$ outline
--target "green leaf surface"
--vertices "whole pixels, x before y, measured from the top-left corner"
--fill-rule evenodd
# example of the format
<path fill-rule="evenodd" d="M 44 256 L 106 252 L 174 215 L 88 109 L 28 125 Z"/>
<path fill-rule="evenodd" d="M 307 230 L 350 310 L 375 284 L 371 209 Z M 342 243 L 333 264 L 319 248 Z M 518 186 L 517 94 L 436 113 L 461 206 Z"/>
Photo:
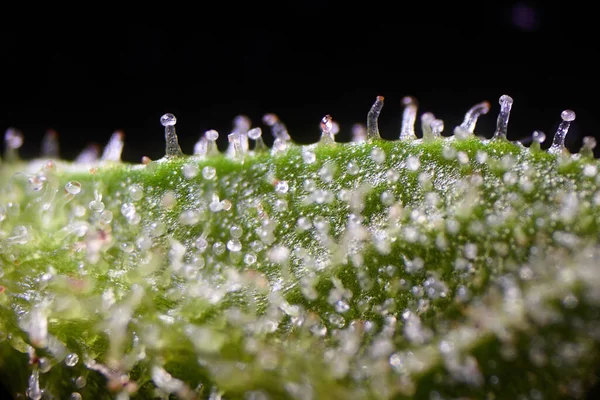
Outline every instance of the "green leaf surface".
<path fill-rule="evenodd" d="M 472 135 L 466 139 L 444 138 L 305 145 L 288 144 L 287 149 L 247 153 L 242 159 L 223 155 L 168 157 L 142 165 L 105 161 L 88 165 L 46 160 L 3 162 L 0 167 L 0 288 L 0 376 L 13 392 L 33 398 L 89 398 L 362 399 L 464 399 L 567 398 L 583 396 L 594 381 L 598 355 L 600 296 L 600 181 L 597 161 L 588 154 L 552 154 L 499 139 L 483 140 Z"/>

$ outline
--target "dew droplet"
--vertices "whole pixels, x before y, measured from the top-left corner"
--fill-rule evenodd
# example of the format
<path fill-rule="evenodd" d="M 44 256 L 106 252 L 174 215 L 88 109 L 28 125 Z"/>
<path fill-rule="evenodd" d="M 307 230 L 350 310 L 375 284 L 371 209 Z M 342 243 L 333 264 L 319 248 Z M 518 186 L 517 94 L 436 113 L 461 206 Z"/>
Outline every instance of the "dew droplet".
<path fill-rule="evenodd" d="M 216 175 L 216 169 L 213 167 L 209 166 L 205 166 L 202 170 L 202 175 L 204 179 L 208 180 L 212 180 Z"/>
<path fill-rule="evenodd" d="M 224 244 L 221 242 L 215 242 L 212 247 L 214 255 L 220 255 L 224 253 L 226 248 L 225 244 Z"/>
<path fill-rule="evenodd" d="M 348 174 L 351 175 L 357 175 L 360 171 L 360 167 L 356 161 L 349 161 L 346 169 Z"/>
<path fill-rule="evenodd" d="M 309 150 L 304 150 L 302 151 L 302 155 L 303 161 L 307 164 L 311 164 L 315 162 L 316 160 L 316 155 L 313 151 Z"/>
<path fill-rule="evenodd" d="M 198 166 L 190 163 L 188 164 L 183 165 L 182 170 L 183 176 L 187 179 L 192 179 L 196 177 L 198 175 L 199 171 Z"/>
<path fill-rule="evenodd" d="M 331 115 L 325 115 L 322 119 L 320 123 L 321 135 L 319 143 L 327 145 L 336 143 L 332 132 L 333 128 L 333 123 Z"/>
<path fill-rule="evenodd" d="M 203 253 L 208 247 L 208 241 L 202 236 L 200 236 L 195 242 L 195 246 L 197 249 L 199 253 Z"/>
<path fill-rule="evenodd" d="M 122 131 L 115 131 L 112 135 L 104 149 L 101 157 L 101 161 L 117 162 L 121 161 L 121 157 L 124 145 L 124 140 L 123 142 L 124 134 Z"/>
<path fill-rule="evenodd" d="M 336 172 L 336 165 L 332 162 L 326 162 L 318 172 L 321 179 L 325 182 L 331 182 L 333 179 Z"/>
<path fill-rule="evenodd" d="M 35 175 L 28 178 L 28 184 L 30 188 L 34 191 L 39 191 L 43 188 L 45 183 L 46 183 L 46 178 L 43 176 L 39 176 Z"/>
<path fill-rule="evenodd" d="M 65 186 L 65 190 L 68 194 L 75 195 L 76 195 L 81 192 L 81 185 L 79 182 L 75 181 L 69 181 Z"/>
<path fill-rule="evenodd" d="M 112 221 L 113 217 L 113 213 L 109 210 L 104 209 L 100 214 L 100 221 L 105 224 L 109 224 Z"/>
<path fill-rule="evenodd" d="M 201 220 L 201 216 L 198 211 L 194 210 L 185 210 L 180 213 L 180 214 L 178 219 L 181 224 L 190 226 L 192 225 L 196 225 Z"/>
<path fill-rule="evenodd" d="M 484 164 L 487 162 L 488 158 L 488 153 L 480 150 L 476 154 L 476 159 L 480 164 Z"/>
<path fill-rule="evenodd" d="M 50 129 L 46 131 L 46 132 L 42 140 L 41 152 L 42 158 L 46 158 L 59 159 L 59 149 L 58 134 L 54 129 Z"/>
<path fill-rule="evenodd" d="M 87 383 L 87 380 L 85 376 L 79 376 L 75 381 L 75 386 L 79 389 L 81 389 L 85 387 Z"/>
<path fill-rule="evenodd" d="M 507 127 L 510 115 L 510 113 L 513 103 L 513 98 L 507 95 L 502 95 L 499 99 L 500 109 L 501 107 L 499 114 L 497 118 L 497 127 L 495 132 L 493 138 L 498 139 L 506 139 L 507 135 Z"/>
<path fill-rule="evenodd" d="M 164 193 L 160 200 L 160 205 L 166 209 L 170 209 L 174 207 L 177 200 L 175 192 L 174 192 L 170 190 Z"/>
<path fill-rule="evenodd" d="M 396 170 L 392 168 L 391 168 L 386 171 L 386 180 L 389 185 L 396 183 L 399 179 L 400 177 L 400 173 Z"/>
<path fill-rule="evenodd" d="M 240 227 L 236 225 L 232 225 L 230 228 L 230 233 L 233 238 L 238 239 L 242 236 L 243 232 L 243 229 Z"/>
<path fill-rule="evenodd" d="M 546 137 L 545 133 L 537 130 L 533 132 L 532 137 L 533 141 L 539 144 L 541 144 L 545 141 Z"/>
<path fill-rule="evenodd" d="M 394 203 L 395 199 L 393 192 L 389 191 L 385 190 L 387 191 L 382 192 L 380 196 L 381 201 L 383 205 L 387 206 L 391 206 Z"/>
<path fill-rule="evenodd" d="M 490 108 L 490 102 L 485 101 L 475 105 L 468 110 L 461 125 L 455 128 L 454 133 L 455 136 L 460 139 L 465 139 L 473 134 L 477 121 L 480 116 L 488 113 Z"/>
<path fill-rule="evenodd" d="M 276 199 L 274 203 L 274 210 L 280 212 L 282 212 L 288 210 L 288 204 L 287 200 L 283 199 Z"/>
<path fill-rule="evenodd" d="M 121 206 L 121 213 L 126 219 L 131 220 L 134 216 L 136 213 L 136 209 L 134 204 L 130 203 L 123 203 Z"/>
<path fill-rule="evenodd" d="M 416 139 L 414 128 L 417 113 L 418 105 L 417 101 L 414 97 L 410 96 L 405 96 L 402 100 L 402 104 L 404 107 L 402 119 L 401 129 L 400 136 L 399 136 L 401 140 Z"/>
<path fill-rule="evenodd" d="M 385 161 L 386 155 L 384 151 L 380 148 L 376 146 L 374 146 L 370 153 L 370 157 L 377 165 L 381 164 Z"/>
<path fill-rule="evenodd" d="M 165 155 L 167 157 L 175 157 L 183 155 L 182 151 L 178 142 L 178 138 L 176 132 L 175 125 L 177 121 L 176 117 L 172 113 L 167 113 L 160 117 L 161 124 L 165 129 L 165 142 L 166 140 Z"/>
<path fill-rule="evenodd" d="M 216 194 L 213 194 L 211 203 L 209 203 L 209 208 L 211 212 L 218 212 L 223 210 L 223 205 L 219 198 L 220 197 Z"/>
<path fill-rule="evenodd" d="M 94 200 L 90 201 L 88 207 L 89 205 L 90 210 L 97 212 L 101 212 L 104 210 L 105 206 L 103 202 L 102 201 L 102 195 L 95 191 L 95 193 Z"/>
<path fill-rule="evenodd" d="M 420 165 L 420 161 L 418 157 L 416 156 L 410 156 L 407 158 L 406 165 L 407 169 L 411 171 L 416 171 L 419 169 Z"/>
<path fill-rule="evenodd" d="M 76 392 L 72 392 L 70 396 L 69 400 L 82 400 L 82 395 L 80 393 Z"/>
<path fill-rule="evenodd" d="M 289 188 L 289 186 L 287 182 L 285 181 L 278 181 L 275 186 L 275 191 L 280 194 L 284 194 L 288 192 Z"/>
<path fill-rule="evenodd" d="M 143 195 L 143 188 L 138 184 L 133 184 L 129 186 L 128 191 L 130 199 L 134 201 L 138 201 L 142 199 Z"/>
<path fill-rule="evenodd" d="M 151 238 L 155 238 L 160 236 L 164 234 L 166 230 L 166 225 L 161 221 L 156 221 L 149 224 L 148 229 L 148 234 Z"/>
<path fill-rule="evenodd" d="M 246 253 L 244 256 L 244 263 L 248 265 L 253 265 L 255 262 L 256 264 L 257 259 L 256 255 L 253 253 Z"/>
<path fill-rule="evenodd" d="M 79 361 L 79 356 L 75 353 L 69 353 L 65 358 L 65 363 L 68 367 L 72 367 L 76 365 Z"/>
<path fill-rule="evenodd" d="M 303 183 L 303 188 L 308 192 L 313 192 L 316 190 L 317 186 L 315 181 L 311 179 L 306 179 Z"/>
<path fill-rule="evenodd" d="M 559 126 L 555 135 L 551 146 L 547 151 L 552 154 L 557 154 L 561 153 L 566 150 L 565 145 L 565 141 L 571 122 L 574 121 L 576 116 L 574 111 L 570 110 L 564 110 L 561 114 L 562 121 Z"/>
<path fill-rule="evenodd" d="M 242 247 L 242 245 L 240 241 L 238 240 L 232 240 L 234 239 L 227 241 L 227 247 L 230 251 L 234 252 L 238 252 L 241 251 Z"/>
<path fill-rule="evenodd" d="M 598 168 L 596 165 L 592 164 L 588 164 L 583 167 L 583 175 L 588 177 L 592 177 L 596 176 L 598 172 Z"/>
<path fill-rule="evenodd" d="M 384 104 L 384 96 L 377 96 L 376 99 L 367 115 L 367 140 L 380 139 L 381 137 L 379 132 L 378 121 L 379 116 L 381 111 Z"/>

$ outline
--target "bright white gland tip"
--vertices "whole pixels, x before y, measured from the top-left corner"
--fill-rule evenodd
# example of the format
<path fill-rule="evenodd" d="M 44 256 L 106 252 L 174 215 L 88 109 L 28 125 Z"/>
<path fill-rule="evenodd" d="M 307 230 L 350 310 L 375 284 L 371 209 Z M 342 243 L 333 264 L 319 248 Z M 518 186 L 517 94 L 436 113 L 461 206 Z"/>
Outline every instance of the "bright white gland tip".
<path fill-rule="evenodd" d="M 248 131 L 248 137 L 253 140 L 259 140 L 262 136 L 262 131 L 260 127 L 255 127 L 257 128 L 253 128 Z"/>
<path fill-rule="evenodd" d="M 162 116 L 161 115 L 160 121 L 162 125 L 162 126 L 166 127 L 169 126 L 173 126 L 175 125 L 177 121 L 176 117 L 172 114 L 171 113 L 167 113 Z"/>
<path fill-rule="evenodd" d="M 216 143 L 217 138 L 218 140 L 219 134 L 217 130 L 211 129 L 212 130 L 207 130 L 204 134 L 205 139 L 206 137 L 206 155 L 213 155 L 218 153 L 218 149 Z"/>
<path fill-rule="evenodd" d="M 183 154 L 178 142 L 178 138 L 176 134 L 175 125 L 177 120 L 174 114 L 166 113 L 160 119 L 161 124 L 165 127 L 165 142 L 166 140 L 165 155 L 167 157 L 175 157 L 183 155 Z"/>
<path fill-rule="evenodd" d="M 536 130 L 536 131 L 533 132 L 532 137 L 532 138 L 534 142 L 539 144 L 543 143 L 546 139 L 546 136 L 544 132 Z"/>
<path fill-rule="evenodd" d="M 65 190 L 68 194 L 73 195 L 77 195 L 81 190 L 81 185 L 79 182 L 75 181 L 69 181 L 65 186 Z"/>
<path fill-rule="evenodd" d="M 367 115 L 367 140 L 380 139 L 381 137 L 379 132 L 378 121 L 379 116 L 381 111 L 384 104 L 384 96 L 377 96 L 376 99 Z"/>
<path fill-rule="evenodd" d="M 205 137 L 206 135 L 207 140 L 211 141 L 215 141 L 218 139 L 219 135 L 218 131 L 214 130 L 209 130 L 205 132 Z"/>
<path fill-rule="evenodd" d="M 405 96 L 402 100 L 402 105 L 404 106 L 400 136 L 399 136 L 401 140 L 410 139 L 416 139 L 414 127 L 415 122 L 417 113 L 418 106 L 418 102 L 414 97 L 410 96 Z"/>
<path fill-rule="evenodd" d="M 444 129 L 444 121 L 440 119 L 434 119 L 430 124 L 431 129 L 432 133 L 432 137 L 437 138 L 441 137 L 441 134 Z"/>
<path fill-rule="evenodd" d="M 502 95 L 499 100 L 500 107 L 500 111 L 497 120 L 497 127 L 493 137 L 496 139 L 506 139 L 507 135 L 507 127 L 510 115 L 510 113 L 513 103 L 513 98 L 507 95 Z"/>
<path fill-rule="evenodd" d="M 575 112 L 571 110 L 563 110 L 561 114 L 561 119 L 562 117 L 563 121 L 571 122 L 575 120 L 576 116 Z"/>

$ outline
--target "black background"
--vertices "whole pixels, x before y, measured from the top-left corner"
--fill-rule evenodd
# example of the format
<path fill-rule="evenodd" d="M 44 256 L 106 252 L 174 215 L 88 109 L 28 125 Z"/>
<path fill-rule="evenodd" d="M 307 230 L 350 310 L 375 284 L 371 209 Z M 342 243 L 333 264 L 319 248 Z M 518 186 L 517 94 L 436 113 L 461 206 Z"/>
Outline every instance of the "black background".
<path fill-rule="evenodd" d="M 219 145 L 223 149 L 235 115 L 247 114 L 258 127 L 264 113 L 276 112 L 297 142 L 314 142 L 319 136 L 318 122 L 327 113 L 342 126 L 338 141 L 348 140 L 352 123 L 363 122 L 376 95 L 383 95 L 386 99 L 380 122 L 383 137 L 393 139 L 399 134 L 402 96 L 413 95 L 420 101 L 419 112 L 430 111 L 446 122 L 445 133 L 461 122 L 465 110 L 484 99 L 492 102 L 491 112 L 479 121 L 477 133 L 490 136 L 495 128 L 499 96 L 507 93 L 515 99 L 509 127 L 509 138 L 518 139 L 530 135 L 534 129 L 545 131 L 550 141 L 563 109 L 571 108 L 578 114 L 567 143 L 576 151 L 584 135 L 598 135 L 600 78 L 598 72 L 595 13 L 574 2 L 464 2 L 459 4 L 426 2 L 337 2 L 313 0 L 273 6 L 224 2 L 196 3 L 197 9 L 164 5 L 151 10 L 150 16 L 124 16 L 121 8 L 65 10 L 37 20 L 7 14 L 0 28 L 0 66 L 2 85 L 0 92 L 0 130 L 13 126 L 24 132 L 26 140 L 21 152 L 29 157 L 37 154 L 42 135 L 50 127 L 60 134 L 63 156 L 71 159 L 90 141 L 104 145 L 114 130 L 121 129 L 126 134 L 125 160 L 138 162 L 144 154 L 155 160 L 164 154 L 163 136 L 159 118 L 165 112 L 175 113 L 183 151 L 192 154 L 194 143 L 206 129 L 217 129 L 221 135 Z"/>
<path fill-rule="evenodd" d="M 0 26 L 0 131 L 13 126 L 25 133 L 24 156 L 37 156 L 44 132 L 51 127 L 59 133 L 63 156 L 72 159 L 90 141 L 103 145 L 117 128 L 124 131 L 126 143 L 123 159 L 137 163 L 145 154 L 153 159 L 163 156 L 164 146 L 160 116 L 169 111 L 178 117 L 177 129 L 184 152 L 192 153 L 194 143 L 206 129 L 217 129 L 221 134 L 219 145 L 223 149 L 235 115 L 246 114 L 260 127 L 263 114 L 274 112 L 285 122 L 294 140 L 305 144 L 319 139 L 318 123 L 324 114 L 331 114 L 341 127 L 339 141 L 349 140 L 351 124 L 364 121 L 375 96 L 383 95 L 386 99 L 380 122 L 383 138 L 393 139 L 399 135 L 402 97 L 409 94 L 419 99 L 420 112 L 431 111 L 446 122 L 446 133 L 462 121 L 463 113 L 472 105 L 486 99 L 493 105 L 490 113 L 479 120 L 477 132 L 490 137 L 495 128 L 499 97 L 505 93 L 515 98 L 508 131 L 510 140 L 526 137 L 535 129 L 543 130 L 550 139 L 560 120 L 560 111 L 569 108 L 578 113 L 567 142 L 576 151 L 585 135 L 600 137 L 598 54 L 596 13 L 582 3 L 572 1 L 452 2 L 339 2 L 315 0 L 267 5 L 226 2 L 198 2 L 184 9 L 172 4 L 148 4 L 126 16 L 122 5 L 101 7 L 97 2 L 63 10 L 32 8 L 15 11 L 4 9 Z M 33 9 L 42 15 L 33 19 Z"/>

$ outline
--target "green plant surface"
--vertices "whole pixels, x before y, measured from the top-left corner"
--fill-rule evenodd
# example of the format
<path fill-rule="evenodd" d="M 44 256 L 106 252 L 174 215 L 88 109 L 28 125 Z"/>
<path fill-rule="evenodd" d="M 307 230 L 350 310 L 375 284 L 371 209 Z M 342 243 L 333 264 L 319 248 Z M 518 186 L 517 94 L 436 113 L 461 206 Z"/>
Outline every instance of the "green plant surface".
<path fill-rule="evenodd" d="M 600 334 L 600 176 L 589 146 L 578 154 L 542 151 L 537 143 L 528 148 L 499 137 L 485 140 L 472 134 L 462 137 L 407 138 L 393 141 L 373 137 L 363 142 L 339 143 L 325 140 L 309 146 L 285 142 L 285 148 L 248 151 L 233 157 L 217 152 L 193 156 L 171 153 L 163 159 L 137 165 L 106 159 L 86 164 L 44 158 L 24 162 L 10 152 L 0 166 L 0 376 L 14 394 L 34 399 L 59 398 L 363 399 L 543 399 L 583 397 L 595 380 Z"/>

